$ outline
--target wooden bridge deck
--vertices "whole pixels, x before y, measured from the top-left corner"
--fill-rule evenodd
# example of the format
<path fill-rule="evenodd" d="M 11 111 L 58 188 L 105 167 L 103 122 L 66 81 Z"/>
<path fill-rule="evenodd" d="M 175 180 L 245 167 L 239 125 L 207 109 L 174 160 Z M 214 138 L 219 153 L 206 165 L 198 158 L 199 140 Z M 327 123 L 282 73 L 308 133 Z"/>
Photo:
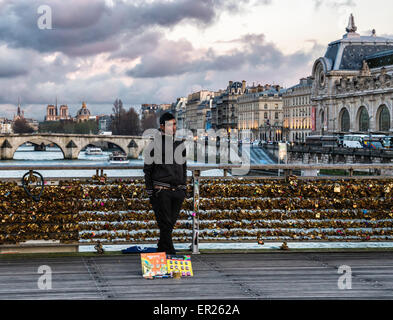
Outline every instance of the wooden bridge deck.
<path fill-rule="evenodd" d="M 320 299 L 393 299 L 393 251 L 351 252 L 288 252 L 252 253 L 245 254 L 235 253 L 192 255 L 194 277 L 185 279 L 166 279 L 146 280 L 141 277 L 140 255 L 108 255 L 33 257 L 0 257 L 0 299 L 136 299 L 141 300 L 172 299 Z M 39 290 L 37 283 L 40 276 L 37 269 L 42 265 L 49 265 L 52 270 L 52 290 Z M 339 274 L 337 269 L 342 265 L 350 266 L 352 270 L 352 290 L 339 290 L 338 285 Z"/>

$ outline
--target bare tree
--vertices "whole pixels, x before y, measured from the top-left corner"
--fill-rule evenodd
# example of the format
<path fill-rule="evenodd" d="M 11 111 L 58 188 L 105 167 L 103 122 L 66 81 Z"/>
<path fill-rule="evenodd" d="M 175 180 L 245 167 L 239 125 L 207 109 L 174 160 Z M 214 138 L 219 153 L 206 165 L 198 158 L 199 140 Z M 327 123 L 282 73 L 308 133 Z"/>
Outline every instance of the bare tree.
<path fill-rule="evenodd" d="M 33 133 L 34 131 L 34 129 L 27 123 L 26 119 L 22 118 L 21 119 L 17 119 L 13 124 L 13 129 L 14 133 Z"/>
<path fill-rule="evenodd" d="M 127 111 L 124 109 L 122 101 L 120 99 L 116 99 L 114 103 L 113 112 L 113 117 L 111 127 L 113 134 L 118 135 L 139 135 L 141 132 L 141 126 L 139 117 L 136 111 L 132 107 Z"/>
<path fill-rule="evenodd" d="M 126 135 L 139 135 L 141 130 L 140 120 L 138 115 L 136 111 L 131 107 L 128 111 L 121 115 L 119 126 L 119 134 Z"/>
<path fill-rule="evenodd" d="M 157 119 L 157 115 L 154 113 L 148 115 L 143 119 L 142 124 L 142 130 L 144 131 L 151 128 L 156 129 L 158 128 Z"/>
<path fill-rule="evenodd" d="M 114 116 L 114 118 L 112 122 L 111 129 L 114 134 L 120 134 L 120 124 L 121 118 L 125 112 L 122 101 L 120 99 L 116 99 L 113 105 L 114 105 L 112 109 Z"/>

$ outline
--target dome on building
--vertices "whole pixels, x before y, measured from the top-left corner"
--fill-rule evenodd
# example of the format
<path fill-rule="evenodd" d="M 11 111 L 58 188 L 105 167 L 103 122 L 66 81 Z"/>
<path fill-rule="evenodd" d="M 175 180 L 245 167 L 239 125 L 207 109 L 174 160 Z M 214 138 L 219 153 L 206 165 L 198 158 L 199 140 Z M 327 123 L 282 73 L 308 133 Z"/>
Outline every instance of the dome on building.
<path fill-rule="evenodd" d="M 85 102 L 83 102 L 82 105 L 81 109 L 78 110 L 77 115 L 76 117 L 77 121 L 87 121 L 89 118 L 91 114 L 89 110 L 87 107 Z"/>
<path fill-rule="evenodd" d="M 80 116 L 90 116 L 90 113 L 89 108 L 88 110 L 85 102 L 83 102 L 82 105 L 81 109 L 79 109 L 77 113 L 77 117 Z"/>
<path fill-rule="evenodd" d="M 331 42 L 328 47 L 324 57 L 318 59 L 318 62 L 321 62 L 324 67 L 326 73 L 333 70 L 360 70 L 363 65 L 363 61 L 368 59 L 368 57 L 378 53 L 393 49 L 393 39 L 386 38 L 377 36 L 375 30 L 373 30 L 371 36 L 362 36 L 356 32 L 357 28 L 352 14 L 350 15 L 348 27 L 346 29 L 347 33 L 339 40 Z"/>

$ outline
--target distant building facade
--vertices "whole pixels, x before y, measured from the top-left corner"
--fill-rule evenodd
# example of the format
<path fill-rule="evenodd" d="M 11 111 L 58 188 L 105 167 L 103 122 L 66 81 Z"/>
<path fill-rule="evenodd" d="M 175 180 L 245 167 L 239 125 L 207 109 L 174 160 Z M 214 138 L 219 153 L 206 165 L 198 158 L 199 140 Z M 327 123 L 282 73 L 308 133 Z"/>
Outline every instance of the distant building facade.
<path fill-rule="evenodd" d="M 150 115 L 152 114 L 156 114 L 157 113 L 159 109 L 159 105 L 157 104 L 142 104 L 141 107 L 141 119 L 142 121 Z"/>
<path fill-rule="evenodd" d="M 47 108 L 46 112 L 45 121 L 52 121 L 67 120 L 71 120 L 71 116 L 69 114 L 69 110 L 67 105 L 61 105 L 58 111 L 58 108 L 57 103 L 54 105 L 48 105 Z"/>
<path fill-rule="evenodd" d="M 225 129 L 229 132 L 238 128 L 238 118 L 237 101 L 238 97 L 244 94 L 246 90 L 246 81 L 243 80 L 242 82 L 236 82 L 230 81 L 225 91 L 221 92 L 216 97 L 212 106 L 211 114 L 212 124 L 212 128 L 216 130 L 221 129 Z"/>
<path fill-rule="evenodd" d="M 101 116 L 97 116 L 98 122 L 98 126 L 99 132 L 107 132 L 111 131 L 112 120 L 113 120 L 112 116 L 110 115 L 99 115 Z"/>
<path fill-rule="evenodd" d="M 206 113 L 208 109 L 204 101 L 209 101 L 214 98 L 215 93 L 213 91 L 205 90 L 201 90 L 201 91 L 190 94 L 187 98 L 186 108 L 185 127 L 190 130 L 196 135 L 198 129 L 204 129 L 205 119 Z M 199 120 L 198 116 L 203 118 Z M 209 104 L 210 107 L 210 101 Z"/>
<path fill-rule="evenodd" d="M 69 109 L 67 105 L 61 105 L 58 109 L 57 102 L 54 106 L 53 104 L 47 105 L 45 120 L 46 121 L 64 121 L 68 120 L 72 121 L 81 122 L 95 119 L 95 116 L 92 116 L 90 111 L 87 107 L 86 103 L 82 101 L 82 105 L 81 107 L 77 112 L 77 113 L 74 119 L 69 113 Z"/>
<path fill-rule="evenodd" d="M 185 123 L 186 121 L 186 112 L 187 98 L 185 97 L 181 97 L 177 99 L 177 100 L 172 106 L 172 112 L 174 113 L 176 120 L 177 125 L 177 129 L 185 129 L 186 127 Z"/>
<path fill-rule="evenodd" d="M 0 133 L 3 134 L 9 134 L 13 133 L 12 126 L 12 120 L 10 120 L 4 117 L 0 118 Z"/>
<path fill-rule="evenodd" d="M 315 114 L 312 113 L 311 92 L 313 82 L 311 77 L 302 78 L 298 84 L 287 89 L 283 96 L 283 131 L 285 140 L 291 142 L 305 142 L 306 137 L 312 134 L 316 127 L 312 127 L 315 122 Z"/>
<path fill-rule="evenodd" d="M 237 127 L 239 134 L 239 139 L 243 139 L 273 141 L 278 141 L 282 140 L 283 132 L 283 99 L 282 97 L 285 92 L 285 89 L 278 85 L 259 85 L 246 88 L 245 92 L 240 96 L 237 99 L 238 120 Z"/>

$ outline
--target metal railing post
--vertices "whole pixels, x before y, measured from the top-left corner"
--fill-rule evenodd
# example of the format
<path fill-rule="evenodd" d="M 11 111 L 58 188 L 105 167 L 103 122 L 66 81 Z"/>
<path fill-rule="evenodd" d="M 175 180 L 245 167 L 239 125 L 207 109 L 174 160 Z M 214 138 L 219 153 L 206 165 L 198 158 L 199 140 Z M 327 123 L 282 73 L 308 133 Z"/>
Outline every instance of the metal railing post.
<path fill-rule="evenodd" d="M 193 176 L 192 180 L 193 186 L 193 214 L 192 212 L 193 218 L 193 228 L 192 233 L 193 231 L 192 240 L 192 254 L 199 254 L 199 219 L 198 215 L 199 211 L 199 184 L 200 170 L 193 170 Z"/>

